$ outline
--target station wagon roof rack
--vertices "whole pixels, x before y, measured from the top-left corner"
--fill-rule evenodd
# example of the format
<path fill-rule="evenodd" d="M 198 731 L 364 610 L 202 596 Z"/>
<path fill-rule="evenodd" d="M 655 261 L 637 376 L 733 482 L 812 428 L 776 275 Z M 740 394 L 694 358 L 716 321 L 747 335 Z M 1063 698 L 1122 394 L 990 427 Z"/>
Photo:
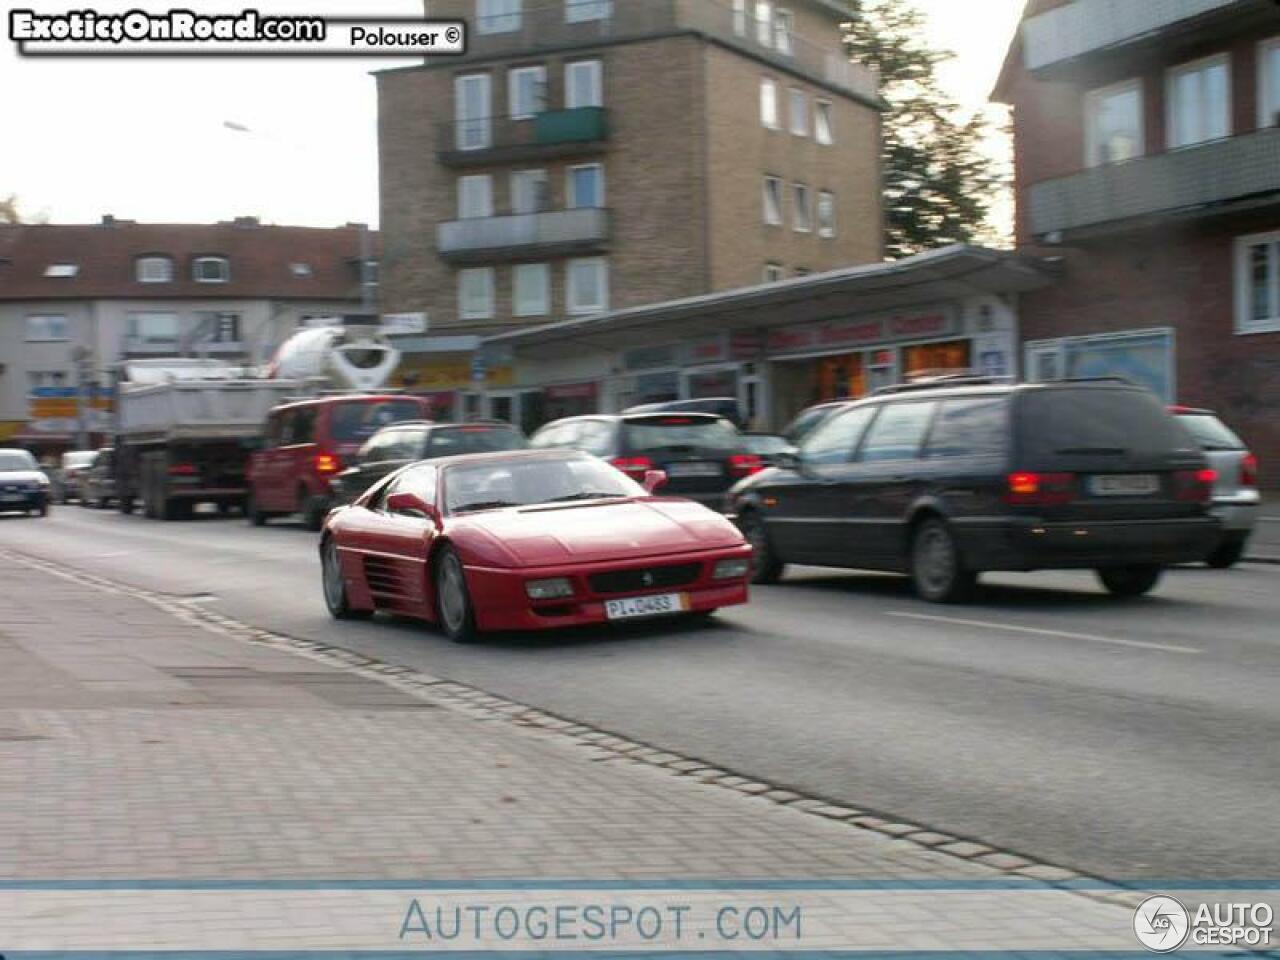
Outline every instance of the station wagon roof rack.
<path fill-rule="evenodd" d="M 875 396 L 933 389 L 952 386 L 985 385 L 1007 384 L 1011 382 L 1011 378 L 968 373 L 954 373 L 927 377 L 905 383 L 883 386 L 871 392 L 870 396 Z"/>

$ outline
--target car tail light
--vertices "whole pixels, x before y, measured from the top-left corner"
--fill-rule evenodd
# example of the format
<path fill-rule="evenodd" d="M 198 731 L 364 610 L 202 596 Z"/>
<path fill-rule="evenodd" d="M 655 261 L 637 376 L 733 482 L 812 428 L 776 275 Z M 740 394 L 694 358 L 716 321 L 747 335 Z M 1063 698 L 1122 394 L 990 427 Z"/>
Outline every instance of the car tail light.
<path fill-rule="evenodd" d="M 1026 471 L 1019 471 L 1008 474 L 1006 479 L 1007 487 L 1004 497 L 1006 503 L 1017 505 L 1033 505 L 1040 506 L 1064 504 L 1074 500 L 1076 495 L 1075 475 L 1071 473 L 1042 473 Z"/>
<path fill-rule="evenodd" d="M 1240 485 L 1250 487 L 1257 487 L 1258 483 L 1258 459 L 1253 453 L 1247 453 L 1242 460 L 1240 468 Z"/>
<path fill-rule="evenodd" d="M 609 462 L 634 480 L 643 480 L 645 472 L 654 468 L 654 464 L 650 458 L 641 456 L 635 457 L 614 457 Z"/>
<path fill-rule="evenodd" d="M 1209 468 L 1204 469 L 1175 471 L 1173 475 L 1174 491 L 1175 498 L 1182 501 L 1208 503 L 1211 499 L 1213 485 L 1217 477 L 1216 471 Z"/>
<path fill-rule="evenodd" d="M 316 455 L 314 465 L 316 472 L 323 474 L 338 472 L 342 466 L 340 458 L 336 455 L 328 453 L 321 453 Z"/>
<path fill-rule="evenodd" d="M 734 454 L 729 457 L 728 464 L 730 474 L 735 477 L 744 477 L 749 476 L 763 469 L 763 465 L 760 456 L 753 454 Z"/>
<path fill-rule="evenodd" d="M 188 463 L 172 464 L 167 469 L 167 473 L 172 476 L 195 476 L 198 472 L 196 465 Z"/>

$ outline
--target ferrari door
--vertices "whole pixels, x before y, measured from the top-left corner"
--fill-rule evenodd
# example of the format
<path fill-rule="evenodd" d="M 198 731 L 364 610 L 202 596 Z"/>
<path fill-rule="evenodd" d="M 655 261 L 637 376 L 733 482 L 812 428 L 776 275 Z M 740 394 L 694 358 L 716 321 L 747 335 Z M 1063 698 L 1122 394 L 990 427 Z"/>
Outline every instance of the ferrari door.
<path fill-rule="evenodd" d="M 389 484 L 377 508 L 371 511 L 364 553 L 365 575 L 371 591 L 381 606 L 416 615 L 432 615 L 430 581 L 426 559 L 437 530 L 434 521 L 415 511 L 394 512 L 385 508 L 386 498 L 395 493 L 413 492 L 427 504 L 435 503 L 436 469 L 428 464 L 400 474 Z"/>

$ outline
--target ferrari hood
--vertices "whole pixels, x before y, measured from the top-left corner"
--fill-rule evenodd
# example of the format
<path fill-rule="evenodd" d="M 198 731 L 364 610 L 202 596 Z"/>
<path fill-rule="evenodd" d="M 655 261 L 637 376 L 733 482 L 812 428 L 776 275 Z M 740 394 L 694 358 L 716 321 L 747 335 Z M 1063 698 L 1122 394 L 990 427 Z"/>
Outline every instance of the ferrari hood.
<path fill-rule="evenodd" d="M 460 525 L 474 527 L 501 543 L 520 567 L 626 559 L 670 552 L 691 551 L 743 543 L 742 536 L 727 519 L 692 501 L 651 499 L 616 502 L 594 502 L 494 511 L 464 517 Z"/>

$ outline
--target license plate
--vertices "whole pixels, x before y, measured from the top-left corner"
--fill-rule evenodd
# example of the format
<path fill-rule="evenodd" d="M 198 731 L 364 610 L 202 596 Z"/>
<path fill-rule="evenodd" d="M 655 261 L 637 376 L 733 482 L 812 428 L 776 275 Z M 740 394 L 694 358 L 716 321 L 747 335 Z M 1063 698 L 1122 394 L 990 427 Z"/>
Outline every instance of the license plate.
<path fill-rule="evenodd" d="M 707 462 L 679 462 L 667 464 L 666 471 L 669 477 L 714 477 L 722 475 L 722 469 L 720 465 L 714 462 Z"/>
<path fill-rule="evenodd" d="M 1096 475 L 1090 478 L 1090 489 L 1093 494 L 1101 496 L 1143 495 L 1155 493 L 1159 488 L 1158 476 L 1151 474 L 1133 474 L 1131 475 Z"/>
<path fill-rule="evenodd" d="M 605 610 L 607 618 L 611 620 L 656 616 L 683 612 L 689 610 L 689 601 L 686 593 L 672 593 L 639 597 L 615 599 L 605 601 Z"/>
<path fill-rule="evenodd" d="M 0 502 L 17 502 L 25 500 L 26 496 L 22 494 L 4 494 L 0 496 Z"/>

